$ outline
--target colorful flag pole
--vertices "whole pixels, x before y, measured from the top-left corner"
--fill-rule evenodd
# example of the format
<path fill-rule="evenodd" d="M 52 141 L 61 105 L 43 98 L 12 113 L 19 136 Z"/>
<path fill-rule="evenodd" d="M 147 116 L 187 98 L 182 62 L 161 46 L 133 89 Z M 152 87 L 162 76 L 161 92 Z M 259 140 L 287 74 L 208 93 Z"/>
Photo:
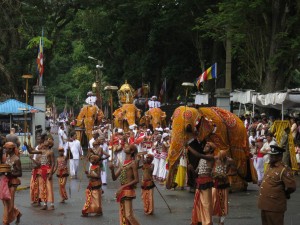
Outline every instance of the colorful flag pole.
<path fill-rule="evenodd" d="M 212 79 L 216 79 L 217 78 L 217 63 L 214 63 L 214 64 L 202 73 L 197 79 L 196 84 L 199 91 L 200 89 L 201 83 L 208 80 Z M 216 85 L 216 80 L 215 81 L 215 87 Z"/>
<path fill-rule="evenodd" d="M 43 29 L 42 31 L 42 37 L 40 37 L 39 47 L 37 59 L 37 69 L 38 75 L 39 79 L 38 77 L 39 82 L 38 85 L 41 86 L 42 86 L 43 75 L 44 71 L 44 63 L 43 46 Z"/>

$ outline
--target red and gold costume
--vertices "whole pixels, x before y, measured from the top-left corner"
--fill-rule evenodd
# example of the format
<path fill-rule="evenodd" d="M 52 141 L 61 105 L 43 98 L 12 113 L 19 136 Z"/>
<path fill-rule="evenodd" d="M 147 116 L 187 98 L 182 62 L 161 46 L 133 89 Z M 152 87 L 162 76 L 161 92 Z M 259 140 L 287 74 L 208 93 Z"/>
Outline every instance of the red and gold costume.
<path fill-rule="evenodd" d="M 137 187 L 133 186 L 128 186 L 130 187 L 123 188 L 118 194 L 116 197 L 118 202 L 120 203 L 120 210 L 119 214 L 120 218 L 120 225 L 131 225 L 129 221 L 126 219 L 126 215 L 134 218 L 132 206 L 132 201 L 125 201 L 127 200 L 131 200 L 136 198 L 135 188 Z M 127 182 L 127 167 L 133 163 L 134 163 L 134 160 L 125 160 L 121 171 L 120 177 L 121 185 L 125 185 Z"/>
<path fill-rule="evenodd" d="M 14 204 L 15 194 L 17 188 L 21 183 L 20 179 L 9 174 L 8 176 L 7 174 L 8 182 L 8 186 L 10 194 L 10 199 L 4 200 L 6 199 L 1 200 L 3 201 L 3 224 L 9 224 L 14 221 L 17 217 L 21 215 L 20 211 L 16 208 Z M 19 160 L 19 157 L 15 155 L 12 156 L 8 155 L 5 160 L 5 164 L 10 165 L 12 171 L 14 170 L 15 162 L 15 161 Z M 12 147 L 9 145 L 7 145 L 7 147 Z M 10 143 L 12 142 L 7 142 Z"/>
<path fill-rule="evenodd" d="M 68 197 L 65 186 L 66 186 L 68 175 L 69 177 L 69 174 L 67 166 L 67 162 L 64 158 L 63 160 L 58 161 L 58 168 L 56 174 L 58 178 L 59 184 L 59 192 L 62 200 L 67 200 L 68 198 Z"/>
<path fill-rule="evenodd" d="M 41 172 L 39 170 L 41 169 L 38 167 L 32 169 L 30 184 L 30 195 L 31 203 L 38 203 L 39 201 L 39 181 L 38 177 Z"/>
<path fill-rule="evenodd" d="M 155 185 L 152 179 L 143 179 L 141 189 L 142 187 L 142 196 L 144 207 L 144 213 L 148 215 L 149 215 L 153 214 L 154 208 L 154 198 L 153 193 Z M 143 173 L 148 171 L 144 171 L 146 170 L 150 170 L 149 171 L 148 173 L 152 174 L 151 165 L 147 164 L 144 164 L 142 170 L 143 168 Z"/>
<path fill-rule="evenodd" d="M 94 181 L 90 181 L 86 189 L 86 201 L 83 207 L 82 211 L 82 215 L 86 215 L 89 213 L 95 213 L 99 215 L 102 215 L 102 201 L 101 197 L 102 193 L 102 184 L 100 178 L 99 179 L 99 180 Z M 100 173 L 100 168 L 99 164 L 97 165 L 92 165 L 90 168 L 90 173 L 96 173 L 100 176 L 99 171 Z"/>
<path fill-rule="evenodd" d="M 41 201 L 45 202 L 49 202 L 53 203 L 54 202 L 53 185 L 53 181 L 52 179 L 48 179 L 48 175 L 53 172 L 50 164 L 48 161 L 47 155 L 43 153 L 41 156 L 41 166 L 39 171 L 40 173 L 38 179 L 39 177 L 39 192 Z"/>

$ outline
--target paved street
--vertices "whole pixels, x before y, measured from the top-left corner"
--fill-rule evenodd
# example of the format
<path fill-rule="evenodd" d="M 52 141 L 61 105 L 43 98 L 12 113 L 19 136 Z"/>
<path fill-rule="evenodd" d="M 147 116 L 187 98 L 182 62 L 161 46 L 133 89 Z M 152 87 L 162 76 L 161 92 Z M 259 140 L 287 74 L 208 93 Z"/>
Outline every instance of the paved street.
<path fill-rule="evenodd" d="M 114 199 L 114 194 L 119 184 L 118 180 L 115 182 L 109 181 L 107 186 L 104 186 L 103 203 L 103 217 L 92 217 L 84 218 L 80 217 L 83 204 L 85 200 L 84 191 L 88 181 L 85 177 L 80 185 L 79 180 L 71 180 L 71 198 L 64 204 L 57 203 L 59 199 L 57 180 L 55 176 L 55 205 L 56 209 L 53 211 L 42 211 L 37 207 L 30 206 L 29 195 L 29 189 L 23 190 L 16 193 L 16 204 L 23 214 L 21 221 L 21 225 L 77 225 L 81 224 L 90 225 L 94 224 L 111 225 L 118 225 L 118 204 Z M 157 184 L 161 192 L 164 196 L 172 209 L 172 213 L 170 213 L 167 207 L 157 192 L 155 190 L 155 215 L 151 216 L 147 216 L 143 214 L 143 208 L 140 195 L 140 189 L 137 189 L 137 197 L 134 203 L 134 211 L 141 225 L 163 225 L 167 224 L 188 225 L 190 220 L 193 202 L 193 195 L 186 190 L 183 191 L 179 190 L 175 191 L 165 190 L 163 186 Z M 256 206 L 258 189 L 255 185 L 249 184 L 248 192 L 234 193 L 229 195 L 229 215 L 226 220 L 226 224 L 233 225 L 260 225 L 260 213 Z M 294 193 L 289 201 L 288 208 L 286 215 L 286 225 L 294 225 L 299 224 L 300 218 L 300 214 L 299 210 L 300 204 L 300 178 L 298 175 L 297 180 L 298 191 Z M 22 186 L 29 186 L 30 172 L 25 172 L 22 178 Z M 1 214 L 3 209 L 1 203 L 0 210 Z M 69 184 L 67 184 L 67 189 L 69 188 Z"/>

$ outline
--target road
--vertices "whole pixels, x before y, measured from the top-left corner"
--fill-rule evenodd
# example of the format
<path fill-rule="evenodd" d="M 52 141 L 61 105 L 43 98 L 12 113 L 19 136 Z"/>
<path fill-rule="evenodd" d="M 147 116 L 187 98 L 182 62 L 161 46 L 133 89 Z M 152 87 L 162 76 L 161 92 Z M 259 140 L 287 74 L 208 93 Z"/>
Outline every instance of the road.
<path fill-rule="evenodd" d="M 108 185 L 103 187 L 104 193 L 102 197 L 103 213 L 103 217 L 90 217 L 84 218 L 80 217 L 85 198 L 84 192 L 87 185 L 87 178 L 83 178 L 81 183 L 79 180 L 73 180 L 67 184 L 67 189 L 71 188 L 71 198 L 64 204 L 59 203 L 58 183 L 56 178 L 54 178 L 55 200 L 55 211 L 43 211 L 36 207 L 30 206 L 29 193 L 29 189 L 18 191 L 16 194 L 16 206 L 19 208 L 23 215 L 21 219 L 21 225 L 79 225 L 83 224 L 88 225 L 100 224 L 105 225 L 119 225 L 118 214 L 119 207 L 114 198 L 114 194 L 119 184 L 119 181 L 114 182 L 109 179 Z M 157 183 L 159 189 L 171 207 L 172 213 L 170 213 L 164 202 L 155 190 L 155 214 L 151 216 L 147 216 L 143 214 L 143 207 L 140 194 L 140 188 L 137 189 L 137 197 L 134 201 L 134 212 L 141 225 L 166 225 L 164 224 L 186 225 L 190 224 L 190 220 L 193 203 L 193 194 L 188 192 L 188 190 L 165 190 L 163 186 Z M 258 190 L 257 186 L 253 184 L 249 184 L 248 191 L 237 193 L 231 193 L 229 197 L 229 216 L 225 219 L 225 224 L 234 225 L 257 225 L 261 224 L 260 219 L 260 212 L 257 208 L 257 202 Z M 300 203 L 300 187 L 291 197 L 288 203 L 288 210 L 285 215 L 286 225 L 294 225 L 299 224 L 300 218 L 300 213 L 299 209 Z M 22 179 L 22 187 L 29 186 L 30 176 L 30 172 L 24 172 Z M 300 177 L 296 176 L 297 184 L 298 188 L 300 184 Z M 3 207 L 0 203 L 0 212 L 3 213 Z"/>

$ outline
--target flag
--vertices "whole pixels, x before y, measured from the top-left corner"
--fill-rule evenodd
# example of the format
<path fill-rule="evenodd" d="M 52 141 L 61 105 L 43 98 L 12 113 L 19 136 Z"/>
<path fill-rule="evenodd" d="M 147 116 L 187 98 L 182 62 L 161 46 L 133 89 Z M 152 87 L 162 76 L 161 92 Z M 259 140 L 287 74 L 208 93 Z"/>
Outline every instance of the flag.
<path fill-rule="evenodd" d="M 42 36 L 40 39 L 38 54 L 37 59 L 37 67 L 39 78 L 39 86 L 42 86 L 42 81 L 44 70 L 44 62 L 43 49 Z"/>
<path fill-rule="evenodd" d="M 166 78 L 165 78 L 162 84 L 159 94 L 159 101 L 162 102 L 164 94 L 165 94 L 166 90 Z"/>
<path fill-rule="evenodd" d="M 217 77 L 217 63 L 214 64 L 201 74 L 197 79 L 196 84 L 199 90 L 199 88 L 201 83 L 208 80 L 212 79 L 216 79 Z"/>

